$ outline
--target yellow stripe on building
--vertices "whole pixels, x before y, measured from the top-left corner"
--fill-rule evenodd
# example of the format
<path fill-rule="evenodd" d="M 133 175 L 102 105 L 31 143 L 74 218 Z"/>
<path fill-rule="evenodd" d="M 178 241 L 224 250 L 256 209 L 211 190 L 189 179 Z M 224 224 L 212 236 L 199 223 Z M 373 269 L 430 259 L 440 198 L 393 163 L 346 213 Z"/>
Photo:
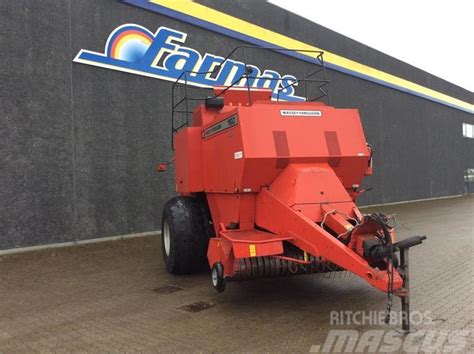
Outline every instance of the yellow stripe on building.
<path fill-rule="evenodd" d="M 278 33 L 203 5 L 196 3 L 191 0 L 149 0 L 149 2 L 169 9 L 197 19 L 203 20 L 221 27 L 268 43 L 282 48 L 293 49 L 324 51 L 324 61 L 359 74 L 368 76 L 374 79 L 415 92 L 469 111 L 474 114 L 474 105 L 456 98 L 431 89 L 371 67 L 329 52 L 303 42 Z M 301 52 L 301 54 L 311 57 L 316 55 L 311 53 Z"/>

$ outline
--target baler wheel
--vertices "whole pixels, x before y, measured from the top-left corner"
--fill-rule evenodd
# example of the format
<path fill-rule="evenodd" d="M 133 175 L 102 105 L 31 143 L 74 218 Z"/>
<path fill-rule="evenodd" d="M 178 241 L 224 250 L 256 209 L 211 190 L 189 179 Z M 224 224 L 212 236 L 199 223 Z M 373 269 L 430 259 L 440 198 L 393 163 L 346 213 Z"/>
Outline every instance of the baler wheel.
<path fill-rule="evenodd" d="M 225 282 L 222 263 L 218 262 L 213 265 L 211 272 L 211 276 L 212 284 L 216 291 L 219 292 L 223 292 L 225 289 Z"/>
<path fill-rule="evenodd" d="M 173 198 L 166 203 L 163 210 L 162 221 L 162 251 L 166 269 L 169 273 L 178 274 L 187 274 L 197 272 L 204 269 L 207 262 L 207 249 L 209 240 L 208 229 L 209 221 L 205 213 L 205 209 L 201 201 L 195 198 L 178 196 Z"/>

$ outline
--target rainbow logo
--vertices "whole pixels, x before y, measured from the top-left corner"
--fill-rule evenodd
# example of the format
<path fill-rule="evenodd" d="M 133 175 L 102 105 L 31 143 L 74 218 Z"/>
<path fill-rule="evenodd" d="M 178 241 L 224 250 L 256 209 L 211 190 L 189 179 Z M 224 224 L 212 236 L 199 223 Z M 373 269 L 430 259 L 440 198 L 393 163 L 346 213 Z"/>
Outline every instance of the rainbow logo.
<path fill-rule="evenodd" d="M 149 48 L 155 38 L 152 32 L 141 26 L 126 24 L 115 29 L 109 37 L 106 46 L 106 55 L 110 58 L 136 63 L 140 61 Z"/>

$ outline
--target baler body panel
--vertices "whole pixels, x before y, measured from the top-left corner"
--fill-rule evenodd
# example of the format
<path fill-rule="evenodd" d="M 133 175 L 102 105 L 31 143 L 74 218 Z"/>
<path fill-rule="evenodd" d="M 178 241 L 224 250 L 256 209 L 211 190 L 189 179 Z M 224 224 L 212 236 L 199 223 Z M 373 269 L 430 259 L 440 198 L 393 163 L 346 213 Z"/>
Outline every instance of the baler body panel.
<path fill-rule="evenodd" d="M 197 127 L 188 127 L 175 135 L 175 143 L 176 185 L 176 190 L 182 194 L 188 194 L 194 192 L 200 192 L 204 190 L 203 184 L 202 161 L 201 128 Z"/>
<path fill-rule="evenodd" d="M 216 115 L 214 120 L 201 127 L 202 147 L 190 152 L 191 164 L 196 165 L 195 161 L 202 161 L 202 183 L 185 184 L 178 183 L 178 192 L 185 193 L 203 191 L 217 193 L 233 193 L 245 191 L 257 192 L 262 186 L 269 186 L 282 170 L 290 163 L 329 163 L 335 172 L 341 179 L 345 188 L 350 188 L 355 184 L 360 184 L 368 166 L 369 154 L 357 110 L 350 109 L 340 110 L 318 104 L 299 104 L 258 102 L 249 107 L 239 107 Z M 202 137 L 202 133 L 232 117 L 236 118 L 237 124 L 212 134 L 207 137 Z M 297 111 L 320 111 L 321 117 L 282 116 L 282 111 L 288 112 Z M 184 171 L 189 170 L 186 160 L 176 159 L 177 180 L 181 181 Z M 188 127 L 176 134 L 176 144 L 181 142 L 180 136 L 191 134 L 186 130 L 195 130 L 195 127 Z"/>

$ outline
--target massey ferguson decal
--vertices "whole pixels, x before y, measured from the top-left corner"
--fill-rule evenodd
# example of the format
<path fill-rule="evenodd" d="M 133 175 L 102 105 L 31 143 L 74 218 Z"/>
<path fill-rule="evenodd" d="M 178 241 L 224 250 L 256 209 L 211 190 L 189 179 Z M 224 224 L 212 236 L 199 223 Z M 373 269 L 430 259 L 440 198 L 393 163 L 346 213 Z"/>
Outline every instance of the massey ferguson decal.
<path fill-rule="evenodd" d="M 74 62 L 86 64 L 175 82 L 183 71 L 211 72 L 220 64 L 220 68 L 211 74 L 191 74 L 187 75 L 188 84 L 200 87 L 227 86 L 231 84 L 245 73 L 245 63 L 229 59 L 224 62 L 224 57 L 207 53 L 202 55 L 194 49 L 183 46 L 188 34 L 165 27 L 159 27 L 155 34 L 143 27 L 135 24 L 125 24 L 115 29 L 109 36 L 106 43 L 104 53 L 95 52 L 82 49 L 75 58 Z M 249 78 L 250 87 L 270 88 L 275 99 L 280 89 L 279 99 L 289 101 L 304 101 L 303 97 L 296 96 L 294 87 L 290 85 L 297 80 L 293 75 L 282 75 L 275 71 L 267 69 L 263 71 L 251 64 L 253 70 L 250 76 L 259 78 Z M 246 78 L 238 82 L 235 86 L 247 86 Z"/>

